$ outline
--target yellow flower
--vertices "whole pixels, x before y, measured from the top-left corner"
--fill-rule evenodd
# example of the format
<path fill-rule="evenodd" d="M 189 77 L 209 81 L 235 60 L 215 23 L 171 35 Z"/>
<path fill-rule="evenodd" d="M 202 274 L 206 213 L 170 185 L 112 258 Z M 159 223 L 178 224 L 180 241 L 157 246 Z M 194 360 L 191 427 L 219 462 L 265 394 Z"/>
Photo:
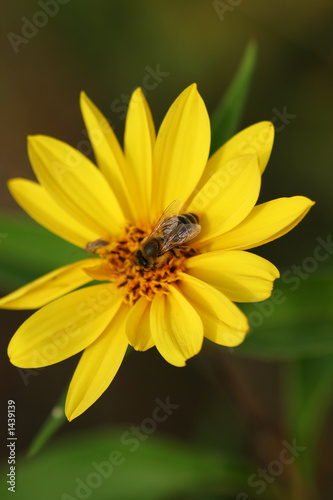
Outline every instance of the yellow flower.
<path fill-rule="evenodd" d="M 24 368 L 36 368 L 53 364 L 83 351 L 69 388 L 66 404 L 66 416 L 71 421 L 92 405 L 108 387 L 117 372 L 129 344 L 141 352 L 155 346 L 168 363 L 181 367 L 201 350 L 204 336 L 218 344 L 234 347 L 243 341 L 249 329 L 247 318 L 233 302 L 261 301 L 268 298 L 279 272 L 274 265 L 261 257 L 244 251 L 278 238 L 297 225 L 314 203 L 302 196 L 278 199 L 255 206 L 260 191 L 261 179 L 272 149 L 274 130 L 270 122 L 261 122 L 240 132 L 208 159 L 210 143 L 210 122 L 204 102 L 193 83 L 178 97 L 167 113 L 156 137 L 151 113 L 141 90 L 137 89 L 132 95 L 126 120 L 123 152 L 108 122 L 85 94 L 81 94 L 81 108 L 99 169 L 85 156 L 65 143 L 46 136 L 29 137 L 28 152 L 38 183 L 23 179 L 9 180 L 9 189 L 16 200 L 31 217 L 54 233 L 87 251 L 87 259 L 57 269 L 1 299 L 0 307 L 11 309 L 39 309 L 17 331 L 9 344 L 8 353 L 12 364 Z M 148 266 L 138 259 L 138 251 L 166 207 L 179 198 L 182 202 L 180 213 L 195 213 L 189 223 L 199 222 L 200 234 L 180 248 L 173 248 Z M 159 243 L 170 238 L 180 224 L 176 214 L 172 215 L 173 227 L 163 233 Z M 93 280 L 101 280 L 100 284 L 82 287 Z"/>

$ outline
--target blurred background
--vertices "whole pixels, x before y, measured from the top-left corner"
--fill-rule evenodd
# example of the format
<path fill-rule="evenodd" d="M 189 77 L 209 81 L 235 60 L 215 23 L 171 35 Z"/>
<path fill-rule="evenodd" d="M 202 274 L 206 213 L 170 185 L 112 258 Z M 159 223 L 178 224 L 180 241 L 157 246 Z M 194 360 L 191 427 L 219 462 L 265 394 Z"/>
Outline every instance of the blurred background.
<path fill-rule="evenodd" d="M 203 0 L 124 2 L 64 0 L 56 2 L 17 0 L 6 4 L 1 16 L 0 143 L 0 205 L 2 215 L 22 212 L 8 192 L 5 182 L 12 177 L 34 178 L 26 152 L 26 137 L 30 134 L 46 134 L 67 142 L 90 155 L 90 150 L 79 108 L 79 93 L 83 89 L 109 120 L 122 143 L 127 101 L 134 87 L 143 86 L 157 127 L 172 102 L 185 87 L 195 82 L 211 114 L 233 78 L 249 40 L 254 39 L 258 45 L 258 59 L 240 129 L 262 120 L 272 120 L 276 128 L 276 137 L 272 155 L 263 179 L 261 202 L 284 196 L 304 195 L 316 201 L 316 205 L 302 223 L 287 236 L 255 251 L 273 262 L 282 271 L 299 278 L 298 291 L 282 280 L 275 283 L 288 300 L 267 317 L 264 309 L 259 312 L 265 320 L 258 325 L 258 342 L 232 351 L 209 344 L 183 370 L 170 366 L 153 350 L 128 356 L 108 391 L 81 417 L 60 429 L 54 440 L 71 439 L 102 426 L 119 425 L 125 430 L 151 416 L 157 397 L 164 401 L 167 396 L 180 407 L 157 429 L 157 435 L 219 454 L 231 453 L 250 460 L 259 453 L 252 441 L 258 433 L 257 445 L 266 440 L 262 425 L 271 422 L 279 429 L 277 449 L 283 449 L 282 439 L 307 447 L 312 456 L 300 471 L 311 471 L 313 498 L 323 498 L 330 489 L 328 472 L 332 463 L 332 434 L 330 402 L 333 342 L 332 338 L 332 251 L 324 246 L 325 260 L 311 264 L 319 237 L 326 242 L 330 237 L 333 217 L 332 205 L 333 157 L 332 124 L 333 96 L 333 3 L 328 0 L 314 2 L 208 1 Z M 1 397 L 4 408 L 9 398 L 17 403 L 17 452 L 24 453 L 69 381 L 79 357 L 27 374 L 10 365 L 6 355 L 6 347 L 12 335 L 30 312 L 1 311 L 1 345 Z M 225 492 L 207 492 L 199 498 L 257 498 L 259 487 L 249 485 L 248 475 L 244 473 L 244 488 Z M 0 286 L 2 295 L 16 288 L 3 270 Z M 184 491 L 154 498 L 195 498 Z M 274 485 L 284 481 L 284 471 L 274 476 Z M 32 248 L 33 238 L 27 233 L 23 244 Z M 36 277 L 41 274 L 37 264 L 29 270 Z M 1 413 L 1 428 L 6 429 L 5 411 Z M 293 485 L 293 498 L 297 498 L 298 486 Z M 138 494 L 122 498 L 149 498 Z M 258 464 L 248 470 L 257 475 Z M 251 339 L 257 335 L 255 321 Z M 6 245 L 6 237 L 1 240 L 0 249 Z M 302 423 L 302 415 L 307 411 L 307 421 Z M 253 304 L 246 312 L 258 311 Z M 31 498 L 39 498 L 38 487 Z M 296 473 L 292 482 L 301 481 Z"/>

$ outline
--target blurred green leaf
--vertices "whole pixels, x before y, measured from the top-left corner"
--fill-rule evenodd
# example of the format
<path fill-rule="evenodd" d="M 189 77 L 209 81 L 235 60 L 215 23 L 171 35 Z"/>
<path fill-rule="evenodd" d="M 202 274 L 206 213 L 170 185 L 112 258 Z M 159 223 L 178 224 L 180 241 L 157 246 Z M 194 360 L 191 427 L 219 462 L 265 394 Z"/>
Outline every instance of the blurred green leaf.
<path fill-rule="evenodd" d="M 87 257 L 86 252 L 55 235 L 36 223 L 31 219 L 24 215 L 12 213 L 0 213 L 0 230 L 1 234 L 0 245 L 0 280 L 2 289 L 8 291 L 23 285 L 32 280 L 50 271 L 59 267 L 79 260 Z"/>
<path fill-rule="evenodd" d="M 292 434 L 296 431 L 299 436 L 308 442 L 316 442 L 321 430 L 326 412 L 332 402 L 333 372 L 333 355 L 329 355 L 324 357 L 300 360 L 293 363 L 288 363 L 285 367 L 284 388 L 284 392 L 286 396 L 286 406 L 287 412 L 286 421 Z"/>
<path fill-rule="evenodd" d="M 230 85 L 211 118 L 211 127 L 212 131 L 210 156 L 237 132 L 241 117 L 245 104 L 255 67 L 257 58 L 257 44 L 253 41 L 249 42 L 237 71 Z"/>
<path fill-rule="evenodd" d="M 16 467 L 18 474 L 15 498 L 27 500 L 50 499 L 74 500 L 72 498 L 89 498 L 92 493 L 94 500 L 106 500 L 113 498 L 120 500 L 154 500 L 170 498 L 181 498 L 181 494 L 192 491 L 192 498 L 196 498 L 197 492 L 201 492 L 200 498 L 208 498 L 210 493 L 238 492 L 240 485 L 245 483 L 250 471 L 243 461 L 227 456 L 218 455 L 209 451 L 164 439 L 142 432 L 135 437 L 132 427 L 116 430 L 101 429 L 97 431 L 81 433 L 61 440 L 49 447 L 37 456 L 29 460 L 19 460 Z M 4 467 L 7 474 L 8 465 Z"/>
<path fill-rule="evenodd" d="M 233 350 L 237 354 L 263 359 L 274 360 L 281 360 L 309 358 L 333 354 L 333 272 L 330 268 L 325 271 L 312 275 L 306 280 L 285 275 L 277 281 L 271 298 L 263 302 L 242 306 L 249 319 L 251 331 L 244 343 Z"/>
<path fill-rule="evenodd" d="M 295 464 L 300 471 L 305 482 L 312 488 L 315 483 L 315 476 L 318 465 L 316 462 L 319 454 L 317 449 L 320 437 L 327 414 L 332 402 L 333 372 L 333 355 L 318 358 L 301 360 L 285 365 L 283 375 L 283 389 L 285 417 L 285 425 L 291 437 L 296 439 L 299 445 L 306 447 Z"/>
<path fill-rule="evenodd" d="M 37 454 L 47 443 L 51 438 L 67 420 L 65 414 L 64 407 L 65 409 L 65 402 L 68 388 L 66 386 L 66 389 L 62 395 L 57 403 L 52 410 L 50 414 L 34 438 L 28 450 L 27 457 L 30 458 Z"/>

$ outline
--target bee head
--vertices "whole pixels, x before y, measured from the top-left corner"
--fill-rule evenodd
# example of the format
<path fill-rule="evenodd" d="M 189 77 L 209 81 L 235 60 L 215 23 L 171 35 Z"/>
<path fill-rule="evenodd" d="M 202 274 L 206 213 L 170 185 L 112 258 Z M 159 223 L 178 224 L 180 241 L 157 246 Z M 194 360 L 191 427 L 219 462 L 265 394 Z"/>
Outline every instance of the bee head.
<path fill-rule="evenodd" d="M 149 262 L 144 256 L 141 251 L 142 250 L 138 250 L 136 256 L 136 260 L 137 264 L 141 266 L 141 267 L 148 268 L 150 267 L 150 263 Z"/>

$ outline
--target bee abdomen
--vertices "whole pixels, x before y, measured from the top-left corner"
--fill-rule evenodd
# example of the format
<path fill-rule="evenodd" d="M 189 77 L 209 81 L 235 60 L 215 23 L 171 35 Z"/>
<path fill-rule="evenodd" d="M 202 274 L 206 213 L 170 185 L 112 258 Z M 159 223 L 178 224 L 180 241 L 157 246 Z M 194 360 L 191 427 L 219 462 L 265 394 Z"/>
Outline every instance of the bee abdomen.
<path fill-rule="evenodd" d="M 196 224 L 199 222 L 199 218 L 196 214 L 192 213 L 186 213 L 179 216 L 178 217 L 179 224 Z"/>

